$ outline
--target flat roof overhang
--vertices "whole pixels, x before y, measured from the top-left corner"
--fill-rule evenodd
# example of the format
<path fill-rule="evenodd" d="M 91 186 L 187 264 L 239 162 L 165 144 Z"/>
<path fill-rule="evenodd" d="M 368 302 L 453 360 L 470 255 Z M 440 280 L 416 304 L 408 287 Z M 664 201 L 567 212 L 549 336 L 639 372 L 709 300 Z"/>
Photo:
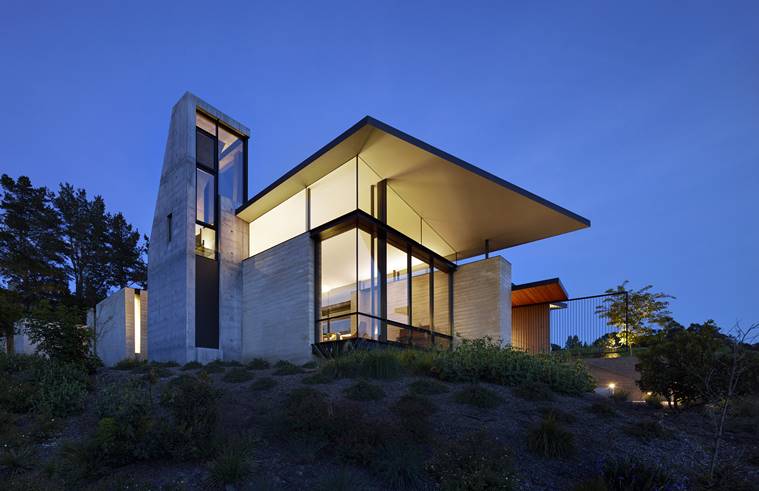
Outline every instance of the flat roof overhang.
<path fill-rule="evenodd" d="M 251 222 L 284 201 L 312 184 L 356 156 L 366 162 L 419 215 L 457 252 L 457 260 L 486 253 L 486 239 L 491 252 L 590 227 L 589 220 L 377 120 L 367 116 L 237 209 L 237 216 L 246 221 Z"/>
<path fill-rule="evenodd" d="M 512 307 L 559 302 L 568 300 L 568 295 L 559 278 L 554 278 L 518 285 L 512 285 Z"/>

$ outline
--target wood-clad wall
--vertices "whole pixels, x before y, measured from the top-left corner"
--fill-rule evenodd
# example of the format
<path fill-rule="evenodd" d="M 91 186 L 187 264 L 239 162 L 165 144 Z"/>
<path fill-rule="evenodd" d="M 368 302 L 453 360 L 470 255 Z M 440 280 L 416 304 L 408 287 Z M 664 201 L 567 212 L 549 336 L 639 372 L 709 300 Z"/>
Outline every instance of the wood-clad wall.
<path fill-rule="evenodd" d="M 512 308 L 512 346 L 533 353 L 550 351 L 550 327 L 549 304 L 540 304 Z"/>

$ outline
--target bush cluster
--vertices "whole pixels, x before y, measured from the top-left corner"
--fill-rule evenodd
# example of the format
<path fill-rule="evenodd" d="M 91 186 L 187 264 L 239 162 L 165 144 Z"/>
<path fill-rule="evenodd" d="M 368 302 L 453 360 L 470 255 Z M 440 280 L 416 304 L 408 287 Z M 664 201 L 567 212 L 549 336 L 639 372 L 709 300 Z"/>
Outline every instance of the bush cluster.
<path fill-rule="evenodd" d="M 528 448 L 540 456 L 551 458 L 561 458 L 570 456 L 574 451 L 574 438 L 572 434 L 561 426 L 553 415 L 547 414 L 539 424 L 528 431 Z"/>
<path fill-rule="evenodd" d="M 478 432 L 464 436 L 460 439 L 442 447 L 436 454 L 428 466 L 429 472 L 440 485 L 443 490 L 463 490 L 484 491 L 492 489 L 505 490 L 513 489 L 516 483 L 510 450 L 501 442 L 484 432 Z"/>
<path fill-rule="evenodd" d="M 194 377 L 187 375 L 182 375 L 169 382 L 161 395 L 160 404 L 169 412 L 169 421 L 165 428 L 166 432 L 164 439 L 168 452 L 177 459 L 184 460 L 206 456 L 209 451 L 209 442 L 216 428 L 217 414 L 217 400 L 220 394 L 205 377 Z"/>
<path fill-rule="evenodd" d="M 83 408 L 89 389 L 89 378 L 85 368 L 78 364 L 67 363 L 37 355 L 0 354 L 0 410 L 15 414 L 33 413 L 48 416 L 66 416 L 80 412 Z"/>

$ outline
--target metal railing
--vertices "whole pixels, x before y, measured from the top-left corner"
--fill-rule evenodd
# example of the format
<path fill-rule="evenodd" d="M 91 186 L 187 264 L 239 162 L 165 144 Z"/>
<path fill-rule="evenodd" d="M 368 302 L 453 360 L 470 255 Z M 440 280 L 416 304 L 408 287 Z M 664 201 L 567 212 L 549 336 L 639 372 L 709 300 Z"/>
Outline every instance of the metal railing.
<path fill-rule="evenodd" d="M 629 322 L 629 297 L 627 292 L 610 293 L 576 298 L 563 301 L 512 307 L 512 346 L 518 349 L 540 353 L 561 351 L 577 356 L 599 356 L 610 353 L 621 353 L 630 349 Z"/>

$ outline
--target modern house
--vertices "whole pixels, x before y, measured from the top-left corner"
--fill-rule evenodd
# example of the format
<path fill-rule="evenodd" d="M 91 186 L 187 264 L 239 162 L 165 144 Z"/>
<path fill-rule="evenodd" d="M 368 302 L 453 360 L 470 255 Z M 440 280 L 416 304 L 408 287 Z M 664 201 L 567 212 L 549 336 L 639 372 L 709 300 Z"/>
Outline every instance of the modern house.
<path fill-rule="evenodd" d="M 512 285 L 510 262 L 492 252 L 589 227 L 586 219 L 373 118 L 362 119 L 253 197 L 247 197 L 249 128 L 188 92 L 173 107 L 151 235 L 148 269 L 149 303 L 144 292 L 141 308 L 147 308 L 142 355 L 160 361 L 248 360 L 254 357 L 300 361 L 345 343 L 385 343 L 446 349 L 462 338 L 491 337 L 524 349 L 543 350 L 548 346 L 548 335 L 523 333 L 524 318 L 546 316 L 548 308 L 523 309 L 568 298 L 558 279 L 518 286 Z M 127 345 L 136 346 L 135 328 L 119 328 Z"/>

